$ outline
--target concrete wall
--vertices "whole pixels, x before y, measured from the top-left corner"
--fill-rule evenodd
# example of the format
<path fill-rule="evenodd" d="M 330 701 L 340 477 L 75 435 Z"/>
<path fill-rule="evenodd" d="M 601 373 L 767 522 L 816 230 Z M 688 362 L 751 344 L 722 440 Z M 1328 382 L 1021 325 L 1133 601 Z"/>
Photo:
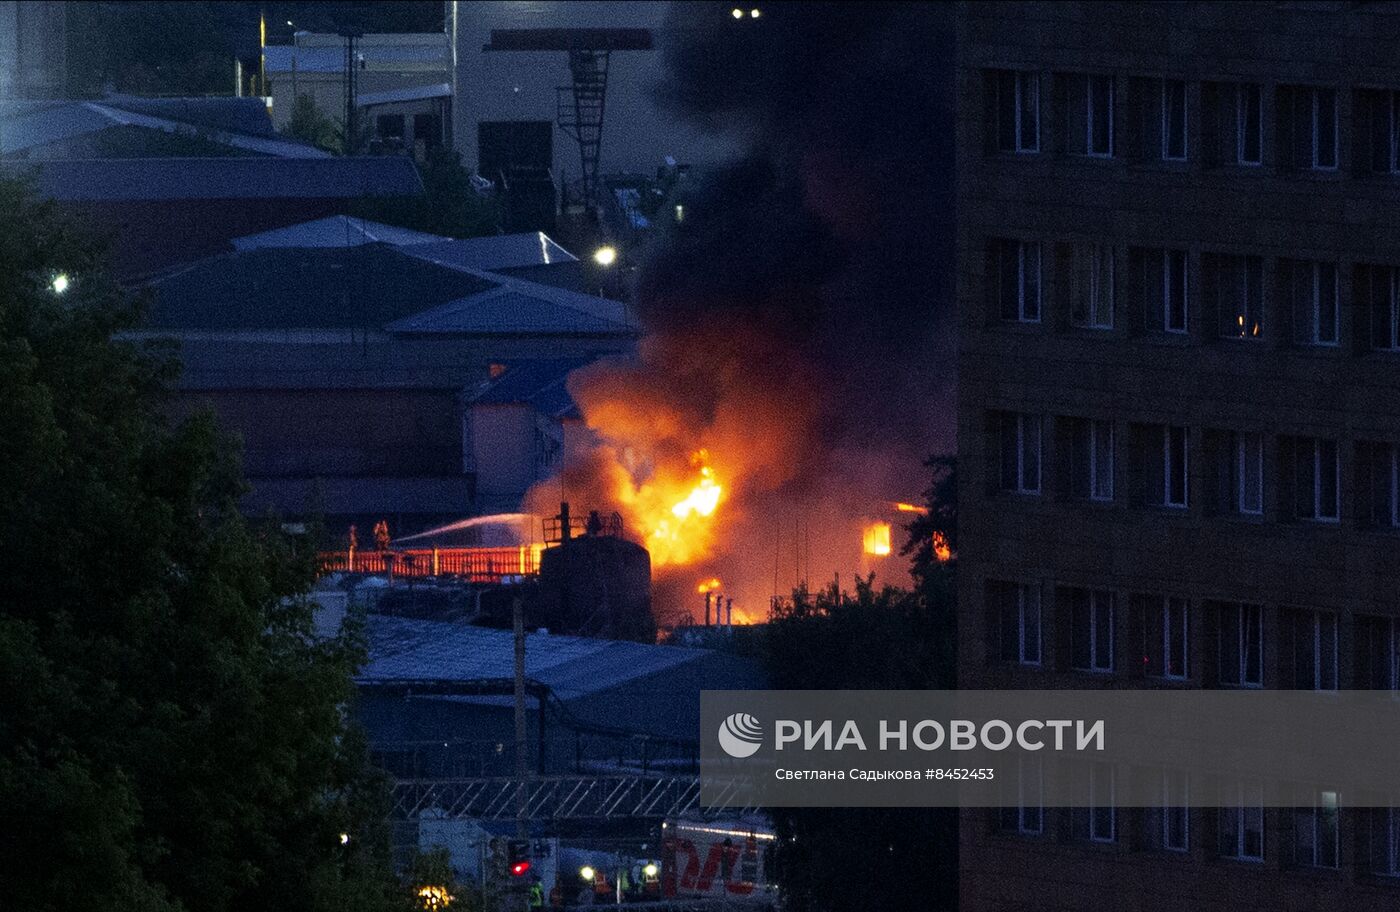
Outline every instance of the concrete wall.
<path fill-rule="evenodd" d="M 1165 686 L 1142 675 L 1143 618 L 1130 607 L 1133 594 L 1185 596 L 1190 602 L 1190 687 L 1212 679 L 1212 600 L 1242 600 L 1264 605 L 1264 686 L 1284 684 L 1281 626 L 1286 609 L 1322 609 L 1340 616 L 1343 686 L 1350 685 L 1356 614 L 1396 616 L 1400 535 L 1364 527 L 1358 518 L 1355 445 L 1360 440 L 1400 441 L 1400 355 L 1368 351 L 1357 336 L 1356 264 L 1400 265 L 1400 177 L 1367 173 L 1354 106 L 1361 88 L 1400 88 L 1400 19 L 1393 4 L 963 3 L 959 10 L 959 255 L 960 679 L 967 687 L 1077 687 Z M 1192 812 L 1191 850 L 1183 855 L 1148 852 L 1139 811 L 1120 811 L 1121 839 L 1107 846 L 1075 842 L 1052 812 L 1042 837 L 998 833 L 991 813 L 965 813 L 962 894 L 965 909 L 1395 908 L 1400 885 L 1369 875 L 1361 816 L 1343 809 L 1339 870 L 1307 870 L 1290 866 L 1282 815 L 1268 814 L 1262 865 L 1216 858 L 1211 812 Z M 1314 435 L 1338 440 L 1341 454 L 1341 519 L 1335 524 L 1289 521 L 1283 512 L 1281 436 Z M 1205 431 L 1219 429 L 1265 435 L 1264 512 L 1261 517 L 1214 515 L 1206 509 Z M 1134 424 L 1178 424 L 1190 428 L 1190 506 L 1182 511 L 1139 506 L 1128 496 Z M 1335 86 L 1340 110 L 1340 166 L 1334 173 L 1285 168 L 1277 107 L 1289 85 Z M 1340 273 L 1341 340 L 1333 349 L 1294 345 L 1280 291 L 1285 259 L 1335 260 Z M 1106 504 L 1074 499 L 1051 483 L 1067 454 L 1056 446 L 1056 417 L 1110 420 L 1116 429 L 1116 497 Z M 1051 265 L 1055 243 L 1112 244 L 1120 268 L 1113 330 L 1073 329 L 1064 296 L 1067 274 Z M 1212 254 L 1249 254 L 1264 258 L 1264 330 L 1259 340 L 1218 339 L 1204 277 Z M 1108 589 L 1116 597 L 1116 674 L 1068 671 L 1065 610 L 1055 602 L 1057 584 Z M 1215 84 L 1262 82 L 1264 166 L 1250 169 L 1211 161 L 1206 146 Z M 1042 585 L 1044 660 L 1038 668 L 1005 664 L 991 651 L 996 621 L 986 599 L 989 579 Z M 1186 249 L 1191 333 L 1174 339 L 1151 331 L 1129 251 L 1132 247 Z M 987 250 L 995 237 L 1043 243 L 1043 319 L 1034 325 L 1002 322 Z M 996 492 L 997 441 L 988 416 L 999 409 L 1045 415 L 1043 495 L 1029 496 Z M 1033 70 L 1041 79 L 1041 153 L 996 152 L 990 69 Z M 1093 159 L 1071 154 L 1069 74 L 1106 74 L 1114 79 L 1117 158 Z M 1188 161 L 1162 163 L 1136 135 L 1161 76 L 1187 82 Z"/>

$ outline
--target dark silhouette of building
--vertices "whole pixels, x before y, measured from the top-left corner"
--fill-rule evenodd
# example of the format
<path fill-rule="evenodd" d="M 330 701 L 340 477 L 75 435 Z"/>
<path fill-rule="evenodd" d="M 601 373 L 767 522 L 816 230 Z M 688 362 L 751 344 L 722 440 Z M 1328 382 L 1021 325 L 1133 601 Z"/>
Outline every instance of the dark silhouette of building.
<path fill-rule="evenodd" d="M 1386 3 L 1064 3 L 964 3 L 959 10 L 959 246 L 960 684 L 975 688 L 1397 688 L 1396 567 L 1400 565 L 1400 401 L 1393 392 L 1400 381 L 1400 131 L 1400 7 Z M 961 895 L 964 909 L 1391 909 L 1400 907 L 1400 815 L 1352 805 L 1332 791 L 1299 793 L 1297 809 L 1269 809 L 1247 791 L 1218 809 L 1181 809 L 1166 782 L 1161 806 L 1086 814 L 1041 807 L 1031 783 L 1019 808 L 963 812 Z"/>

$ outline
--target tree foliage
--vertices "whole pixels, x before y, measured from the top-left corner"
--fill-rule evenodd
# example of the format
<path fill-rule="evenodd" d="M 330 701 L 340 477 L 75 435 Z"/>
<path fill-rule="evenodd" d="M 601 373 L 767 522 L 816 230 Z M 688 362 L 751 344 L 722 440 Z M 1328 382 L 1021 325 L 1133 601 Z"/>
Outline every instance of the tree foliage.
<path fill-rule="evenodd" d="M 354 637 L 317 638 L 304 594 L 311 577 L 311 554 L 276 528 L 246 523 L 236 506 L 243 488 L 235 448 L 206 414 L 173 424 L 164 417 L 175 365 L 161 353 L 113 339 L 138 320 L 138 307 L 102 272 L 100 252 L 52 207 L 13 182 L 0 182 L 0 499 L 0 548 L 10 567 L 0 584 L 0 909 L 91 910 L 379 909 L 397 895 L 385 862 L 382 791 L 365 772 L 363 743 L 345 722 L 359 646 Z M 54 276 L 68 276 L 66 292 L 55 292 Z"/>
<path fill-rule="evenodd" d="M 329 151 L 339 151 L 342 144 L 341 131 L 337 124 L 321 111 L 309 92 L 296 95 L 284 133 L 291 137 Z"/>
<path fill-rule="evenodd" d="M 354 204 L 351 214 L 359 217 L 420 231 L 459 238 L 474 237 L 499 233 L 500 214 L 495 203 L 482 198 L 472 186 L 470 172 L 462 165 L 458 152 L 445 149 L 430 150 L 419 171 L 424 187 L 423 194 L 406 197 L 367 197 Z"/>
<path fill-rule="evenodd" d="M 913 556 L 914 591 L 876 586 L 873 577 L 857 581 L 854 593 L 840 592 L 835 585 L 815 593 L 800 590 L 776 609 L 768 630 L 766 663 L 772 687 L 779 689 L 948 689 L 956 686 L 956 557 L 941 561 L 933 545 L 935 531 L 956 548 L 956 494 L 954 466 L 951 457 L 933 457 L 926 464 L 934 471 L 927 497 L 928 512 L 911 523 L 903 553 Z M 778 836 L 775 865 L 787 912 L 861 912 L 868 909 L 951 909 L 957 907 L 957 809 L 931 808 L 771 808 Z"/>

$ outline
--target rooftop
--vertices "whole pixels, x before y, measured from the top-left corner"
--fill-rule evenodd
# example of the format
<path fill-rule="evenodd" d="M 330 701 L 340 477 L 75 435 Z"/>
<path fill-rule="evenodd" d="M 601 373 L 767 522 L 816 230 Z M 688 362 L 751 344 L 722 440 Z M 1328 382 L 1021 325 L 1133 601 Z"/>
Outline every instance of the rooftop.
<path fill-rule="evenodd" d="M 443 264 L 474 269 L 492 270 L 573 262 L 578 262 L 576 257 L 542 232 L 527 232 L 465 239 L 445 239 L 416 245 L 405 251 L 414 256 Z"/>
<path fill-rule="evenodd" d="M 476 404 L 489 405 L 529 404 L 540 414 L 558 418 L 579 418 L 578 409 L 567 388 L 567 378 L 572 371 L 593 362 L 592 358 L 561 358 L 513 361 L 507 362 L 505 372 L 487 384 L 471 401 Z"/>
<path fill-rule="evenodd" d="M 445 237 L 344 215 L 336 215 L 232 239 L 230 243 L 239 251 L 272 248 L 318 248 L 345 247 L 373 243 L 384 243 L 396 246 L 409 245 L 426 245 L 451 239 Z"/>
<path fill-rule="evenodd" d="M 415 195 L 424 189 L 413 161 L 403 156 L 307 158 L 241 157 L 96 159 L 0 162 L 0 174 L 32 175 L 40 195 L 63 201 L 108 201 L 283 198 L 350 199 L 368 195 Z"/>

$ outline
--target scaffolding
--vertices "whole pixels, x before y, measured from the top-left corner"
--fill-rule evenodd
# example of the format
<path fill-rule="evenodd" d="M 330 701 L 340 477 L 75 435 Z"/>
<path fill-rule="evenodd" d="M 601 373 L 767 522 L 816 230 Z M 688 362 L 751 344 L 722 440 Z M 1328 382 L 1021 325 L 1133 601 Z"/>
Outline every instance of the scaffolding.
<path fill-rule="evenodd" d="M 700 802 L 700 779 L 695 776 L 647 776 L 622 774 L 618 775 L 590 775 L 413 780 L 398 780 L 392 788 L 392 813 L 400 819 L 415 818 L 429 811 L 438 819 L 471 819 L 487 821 L 537 820 L 550 821 L 645 819 L 663 820 L 685 816 L 742 817 L 759 812 L 759 807 L 726 807 L 707 810 Z M 706 796 L 722 804 L 742 786 L 739 781 L 728 783 L 714 783 L 720 793 Z"/>

